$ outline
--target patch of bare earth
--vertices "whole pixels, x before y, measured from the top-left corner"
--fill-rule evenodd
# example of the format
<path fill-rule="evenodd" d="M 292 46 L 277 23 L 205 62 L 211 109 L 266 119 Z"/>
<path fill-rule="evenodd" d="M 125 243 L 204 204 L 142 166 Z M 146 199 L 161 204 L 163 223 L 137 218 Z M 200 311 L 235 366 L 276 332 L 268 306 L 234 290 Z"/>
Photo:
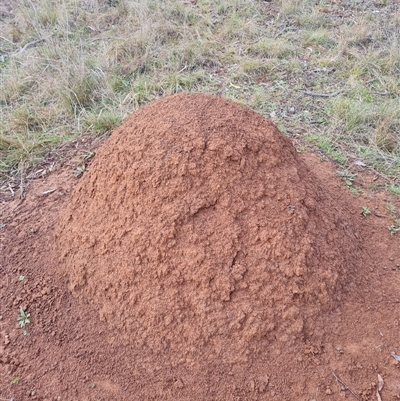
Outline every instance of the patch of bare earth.
<path fill-rule="evenodd" d="M 78 180 L 68 163 L 49 174 L 33 181 L 23 200 L 3 197 L 1 205 L 0 308 L 0 398 L 10 400 L 114 400 L 290 400 L 377 399 L 378 373 L 383 379 L 382 400 L 400 399 L 400 365 L 393 356 L 400 355 L 399 333 L 400 311 L 400 236 L 388 233 L 394 217 L 387 213 L 399 207 L 399 200 L 385 193 L 368 189 L 376 177 L 370 172 L 360 172 L 357 184 L 364 191 L 355 197 L 334 172 L 335 166 L 311 154 L 297 154 L 289 140 L 281 135 L 271 123 L 250 110 L 210 95 L 177 95 L 146 106 L 131 116 L 101 147 L 88 171 Z M 30 314 L 30 323 L 21 329 L 17 321 L 20 307 Z M 360 211 L 366 205 L 372 214 L 363 217 Z"/>

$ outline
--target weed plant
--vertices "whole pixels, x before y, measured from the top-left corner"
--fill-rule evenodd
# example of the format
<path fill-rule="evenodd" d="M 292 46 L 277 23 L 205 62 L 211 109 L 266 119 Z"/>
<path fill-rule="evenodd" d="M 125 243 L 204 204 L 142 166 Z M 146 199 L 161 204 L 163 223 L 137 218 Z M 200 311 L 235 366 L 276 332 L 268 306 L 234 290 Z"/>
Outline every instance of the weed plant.
<path fill-rule="evenodd" d="M 23 328 L 28 324 L 30 323 L 30 313 L 26 312 L 22 307 L 20 307 L 19 312 L 17 319 L 18 322 L 20 327 Z"/>

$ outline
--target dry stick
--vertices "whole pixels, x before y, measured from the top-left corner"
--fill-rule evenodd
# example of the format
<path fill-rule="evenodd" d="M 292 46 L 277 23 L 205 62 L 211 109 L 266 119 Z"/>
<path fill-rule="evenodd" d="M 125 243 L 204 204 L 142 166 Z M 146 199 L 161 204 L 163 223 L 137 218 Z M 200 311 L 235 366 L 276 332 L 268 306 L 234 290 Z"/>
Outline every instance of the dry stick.
<path fill-rule="evenodd" d="M 339 379 L 337 375 L 332 371 L 332 373 L 336 380 L 338 384 L 340 383 L 343 387 L 351 393 L 358 401 L 362 401 L 360 397 L 340 379 Z"/>
<path fill-rule="evenodd" d="M 339 91 L 331 93 L 318 93 L 306 91 L 302 91 L 300 92 L 306 95 L 317 97 L 333 97 L 338 95 L 344 92 L 344 90 L 339 90 Z"/>
<path fill-rule="evenodd" d="M 117 37 L 107 37 L 101 38 L 103 37 L 96 37 L 98 38 L 93 38 L 93 39 L 87 42 L 87 44 L 90 44 L 97 41 L 104 40 L 104 41 L 109 40 L 123 40 Z"/>
<path fill-rule="evenodd" d="M 12 53 L 8 54 L 4 54 L 0 56 L 3 62 L 5 61 L 5 57 L 9 57 L 17 55 L 32 47 L 33 47 L 45 41 L 53 35 L 51 35 L 49 36 L 44 38 L 40 38 L 30 42 L 26 44 L 21 48 L 17 50 Z M 4 39 L 6 38 L 0 37 Z"/>
<path fill-rule="evenodd" d="M 42 38 L 35 40 L 26 44 L 21 48 L 12 54 L 15 55 L 21 53 L 26 50 L 32 47 L 33 47 L 38 44 L 45 41 L 47 39 L 45 38 Z"/>

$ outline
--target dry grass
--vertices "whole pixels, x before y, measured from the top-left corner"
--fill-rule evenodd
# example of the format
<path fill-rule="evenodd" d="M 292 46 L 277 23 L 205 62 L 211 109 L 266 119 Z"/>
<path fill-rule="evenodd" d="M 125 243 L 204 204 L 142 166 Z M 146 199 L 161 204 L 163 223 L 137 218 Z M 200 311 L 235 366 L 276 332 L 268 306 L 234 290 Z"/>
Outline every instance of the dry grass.
<path fill-rule="evenodd" d="M 218 94 L 245 104 L 273 119 L 287 134 L 313 143 L 340 163 L 347 163 L 357 158 L 393 178 L 393 187 L 399 187 L 400 165 L 400 25 L 399 5 L 392 1 L 374 1 L 318 2 L 307 0 L 265 2 L 256 0 L 230 0 L 216 2 L 209 0 L 166 0 L 161 2 L 148 0 L 15 0 L 3 6 L 0 24 L 0 108 L 0 173 L 3 180 L 20 173 L 23 169 L 41 159 L 51 147 L 78 137 L 104 135 L 118 125 L 132 111 L 155 98 L 179 91 L 204 91 Z"/>

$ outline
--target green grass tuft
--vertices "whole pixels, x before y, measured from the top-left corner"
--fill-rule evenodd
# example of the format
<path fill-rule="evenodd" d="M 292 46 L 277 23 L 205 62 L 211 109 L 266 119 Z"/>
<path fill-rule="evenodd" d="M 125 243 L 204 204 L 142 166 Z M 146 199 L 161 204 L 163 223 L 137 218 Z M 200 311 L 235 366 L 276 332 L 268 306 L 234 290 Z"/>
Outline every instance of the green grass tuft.
<path fill-rule="evenodd" d="M 325 153 L 332 159 L 339 163 L 340 164 L 345 164 L 347 160 L 346 156 L 337 148 L 330 142 L 328 138 L 314 134 L 310 134 L 306 136 L 306 140 L 317 145 L 319 149 L 320 149 Z"/>

